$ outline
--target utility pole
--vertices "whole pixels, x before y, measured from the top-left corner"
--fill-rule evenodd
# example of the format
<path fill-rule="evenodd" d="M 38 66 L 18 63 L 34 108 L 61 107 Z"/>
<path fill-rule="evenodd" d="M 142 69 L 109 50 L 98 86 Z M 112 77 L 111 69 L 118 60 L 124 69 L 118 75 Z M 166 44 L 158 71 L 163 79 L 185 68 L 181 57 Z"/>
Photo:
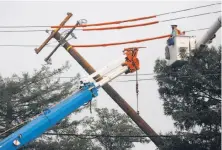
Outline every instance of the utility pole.
<path fill-rule="evenodd" d="M 160 148 L 164 143 L 163 144 L 163 139 L 144 121 L 142 117 L 140 117 L 132 107 L 113 89 L 109 84 L 106 84 L 102 87 L 106 92 L 120 107 L 138 126 L 153 142 L 156 146 Z M 57 31 L 58 29 L 54 31 L 52 31 L 51 35 L 60 43 L 62 38 L 62 45 L 69 54 L 85 69 L 87 73 L 91 74 L 95 72 L 97 72 L 96 71 L 72 46 L 71 44 L 67 42 L 63 36 L 58 32 Z"/>

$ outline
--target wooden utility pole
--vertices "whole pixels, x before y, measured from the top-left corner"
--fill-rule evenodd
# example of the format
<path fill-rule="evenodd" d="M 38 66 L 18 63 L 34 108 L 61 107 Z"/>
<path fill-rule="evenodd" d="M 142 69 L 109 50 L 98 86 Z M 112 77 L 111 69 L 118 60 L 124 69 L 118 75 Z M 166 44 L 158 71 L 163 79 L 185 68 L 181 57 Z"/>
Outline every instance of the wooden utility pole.
<path fill-rule="evenodd" d="M 160 148 L 163 144 L 163 140 L 148 124 L 144 121 L 142 117 L 139 116 L 136 112 L 112 87 L 108 84 L 107 84 L 102 87 L 105 91 L 122 109 L 138 126 L 153 142 L 156 146 Z M 96 71 L 72 46 L 72 45 L 68 43 L 62 35 L 58 32 L 57 31 L 58 29 L 54 31 L 50 34 L 60 43 L 62 38 L 63 43 L 62 45 L 69 54 L 85 69 L 87 73 L 91 74 L 95 72 Z"/>

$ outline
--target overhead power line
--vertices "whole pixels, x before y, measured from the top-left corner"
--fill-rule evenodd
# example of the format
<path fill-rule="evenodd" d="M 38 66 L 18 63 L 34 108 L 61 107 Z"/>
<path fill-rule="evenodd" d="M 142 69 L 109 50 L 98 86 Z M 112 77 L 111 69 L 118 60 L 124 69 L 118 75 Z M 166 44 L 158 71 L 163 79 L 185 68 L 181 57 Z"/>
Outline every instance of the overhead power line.
<path fill-rule="evenodd" d="M 134 138 L 151 137 L 157 137 L 156 135 L 148 135 L 150 136 L 146 135 L 113 135 L 97 134 L 81 134 L 65 133 L 44 133 L 44 135 L 48 135 L 63 136 L 74 136 L 79 138 L 88 137 L 92 137 L 96 138 L 100 137 L 115 138 L 126 138 L 130 137 Z M 213 137 L 220 136 L 220 133 L 208 134 L 195 134 L 189 133 L 190 136 L 200 137 L 204 137 L 208 136 L 209 137 Z M 189 136 L 185 134 L 186 135 L 181 134 L 177 134 L 175 135 L 158 135 L 158 137 L 182 137 Z"/>
<path fill-rule="evenodd" d="M 200 6 L 190 8 L 178 10 L 176 11 L 168 12 L 155 15 L 156 16 L 161 16 L 170 14 L 174 14 L 176 13 L 188 11 L 197 9 L 201 8 L 215 6 L 215 5 L 219 5 L 222 3 L 213 3 L 215 4 L 211 4 Z M 17 26 L 13 26 L 4 25 L 0 26 L 0 28 L 43 28 L 52 27 L 48 25 L 27 25 L 21 26 L 23 25 Z M 128 20 L 133 20 L 138 21 L 139 18 L 134 18 L 136 19 L 130 19 Z M 120 21 L 112 21 L 115 22 L 124 22 L 124 20 Z M 142 20 L 147 18 L 147 17 L 141 17 Z M 148 16 L 149 19 L 150 16 Z"/>
<path fill-rule="evenodd" d="M 113 81 L 116 82 L 134 82 L 137 80 L 116 80 L 118 81 Z M 156 78 L 150 78 L 146 79 L 138 79 L 138 81 L 143 81 L 156 80 Z M 220 73 L 217 73 L 213 74 L 204 74 L 201 76 L 208 76 L 221 75 Z M 190 78 L 193 76 L 188 75 L 186 76 L 179 76 L 176 78 Z M 158 79 L 166 79 L 170 77 L 165 76 L 163 77 L 159 77 Z"/>
<path fill-rule="evenodd" d="M 30 32 L 36 32 L 49 31 L 50 32 L 54 30 L 0 30 L 0 32 L 13 32 L 11 33 L 15 32 L 16 33 L 25 32 L 29 33 Z M 200 29 L 186 30 L 185 32 L 189 33 L 187 32 L 193 32 L 197 31 L 206 30 L 210 28 L 200 28 Z"/>
<path fill-rule="evenodd" d="M 62 77 L 54 77 L 52 78 L 65 79 L 72 79 L 77 77 L 64 76 L 60 76 Z M 117 80 L 115 81 L 116 80 L 110 82 L 134 82 L 137 80 Z M 145 78 L 141 79 L 138 79 L 138 81 L 143 81 L 156 80 L 156 78 Z M 145 74 L 137 74 L 140 76 L 148 76 L 157 75 L 156 73 L 149 73 Z M 213 74 L 203 74 L 200 76 L 210 76 L 221 75 L 220 73 L 217 73 Z M 190 75 L 186 75 L 188 76 L 177 76 L 177 78 L 189 78 L 193 77 Z M 161 76 L 163 77 L 159 77 L 159 79 L 166 79 L 170 77 L 168 76 Z M 132 76 L 136 76 L 133 74 L 129 75 L 119 75 L 122 76 L 127 76 L 131 77 Z M 173 73 L 170 75 L 178 75 L 174 73 Z M 16 77 L 15 77 L 13 78 L 18 78 Z M 153 76 L 155 77 L 157 76 Z"/>
<path fill-rule="evenodd" d="M 158 16 L 166 15 L 171 14 L 175 14 L 176 13 L 188 11 L 198 9 L 212 6 L 216 5 L 220 5 L 222 3 L 213 3 L 215 4 L 204 5 L 190 8 L 180 10 L 176 11 L 175 11 L 164 13 L 157 15 Z"/>
<path fill-rule="evenodd" d="M 211 28 L 202 28 L 198 29 L 190 30 L 185 31 L 186 33 L 191 32 L 200 31 L 209 29 Z"/>
<path fill-rule="evenodd" d="M 213 11 L 215 12 L 211 12 L 199 14 L 187 16 L 175 18 L 164 20 L 158 22 L 166 22 L 176 20 L 189 18 L 201 16 L 212 14 L 218 13 L 222 11 Z"/>
<path fill-rule="evenodd" d="M 220 11 L 214 11 L 216 12 L 211 12 L 199 14 L 194 15 L 186 16 L 175 18 L 173 18 L 165 20 L 156 21 L 144 23 L 136 24 L 132 25 L 116 26 L 110 27 L 94 28 L 84 28 L 81 30 L 86 31 L 94 31 L 109 30 L 120 29 L 131 28 L 145 26 L 157 24 L 162 22 L 166 22 L 176 20 L 191 18 L 196 17 L 203 16 L 207 15 L 222 12 Z"/>
<path fill-rule="evenodd" d="M 32 47 L 39 47 L 39 45 L 30 45 L 16 44 L 1 44 L 0 47 L 29 47 L 27 48 Z M 199 29 L 187 30 L 184 32 L 192 32 L 205 30 L 210 28 L 201 28 Z M 55 42 L 51 42 L 51 43 L 46 45 L 46 47 L 54 47 L 57 45 L 50 45 Z"/>
<path fill-rule="evenodd" d="M 202 7 L 207 7 L 220 4 L 221 3 L 215 3 L 217 4 L 212 4 L 208 5 L 195 7 L 181 10 L 171 12 L 163 13 L 158 15 L 154 15 L 145 17 L 136 18 L 125 20 L 118 21 L 106 22 L 101 23 L 89 24 L 83 25 L 78 27 L 82 27 L 97 26 L 101 26 L 105 25 L 118 24 L 127 22 L 131 22 L 143 20 L 154 18 L 157 18 L 155 17 L 165 15 L 177 13 L 190 10 L 195 9 L 204 8 Z M 67 25 L 63 26 L 51 26 L 51 28 L 72 28 L 76 26 L 74 25 Z"/>
<path fill-rule="evenodd" d="M 0 32 L 44 32 L 42 31 L 47 32 L 45 31 L 49 32 L 47 31 L 54 31 L 52 30 L 46 30 L 48 29 L 44 30 L 39 30 L 35 29 L 37 30 L 0 30 Z"/>

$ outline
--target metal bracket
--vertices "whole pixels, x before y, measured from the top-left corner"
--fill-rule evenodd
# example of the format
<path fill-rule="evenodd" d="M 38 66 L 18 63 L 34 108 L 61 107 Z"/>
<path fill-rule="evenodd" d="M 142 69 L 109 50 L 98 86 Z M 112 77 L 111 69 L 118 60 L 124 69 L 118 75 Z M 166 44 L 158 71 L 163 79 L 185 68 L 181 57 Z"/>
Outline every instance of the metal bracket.
<path fill-rule="evenodd" d="M 39 48 L 35 48 L 35 52 L 38 54 L 47 44 L 55 35 L 61 28 L 57 28 L 59 29 L 55 29 L 52 33 L 51 35 L 50 33 L 50 35 L 42 44 Z M 67 17 L 61 22 L 60 26 L 66 25 L 64 24 L 72 17 L 72 13 L 67 13 Z M 46 32 L 48 33 L 47 29 Z"/>
<path fill-rule="evenodd" d="M 77 21 L 76 25 L 74 25 L 76 26 L 72 28 L 65 36 L 66 37 L 61 38 L 61 41 L 60 39 L 59 43 L 54 49 L 45 59 L 46 63 L 51 57 L 57 50 L 62 44 L 62 46 L 67 42 L 66 39 L 67 39 L 70 34 L 71 36 L 71 33 L 75 30 L 78 25 L 80 25 L 80 21 Z"/>

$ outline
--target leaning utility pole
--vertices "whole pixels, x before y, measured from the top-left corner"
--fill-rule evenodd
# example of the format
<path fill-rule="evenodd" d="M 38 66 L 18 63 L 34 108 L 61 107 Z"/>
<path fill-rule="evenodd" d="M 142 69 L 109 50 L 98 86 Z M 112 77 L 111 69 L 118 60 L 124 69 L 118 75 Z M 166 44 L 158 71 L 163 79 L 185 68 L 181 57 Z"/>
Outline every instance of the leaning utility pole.
<path fill-rule="evenodd" d="M 102 87 L 106 92 L 122 109 L 138 126 L 153 142 L 156 146 L 160 148 L 164 143 L 163 144 L 163 139 L 145 122 L 142 117 L 139 116 L 136 112 L 120 95 L 107 83 Z M 50 38 L 52 37 L 56 39 L 59 43 L 58 45 L 62 45 L 71 56 L 85 69 L 87 73 L 91 74 L 95 72 L 96 71 L 72 46 L 72 45 L 68 43 L 66 39 L 67 35 L 64 37 L 58 32 L 56 32 L 60 29 L 56 29 L 55 31 L 52 31 Z M 53 54 L 55 52 L 58 46 L 53 50 Z M 47 57 L 46 61 L 47 60 L 51 57 Z M 76 25 L 80 24 L 79 23 L 78 21 Z M 73 31 L 75 27 L 72 29 L 71 30 Z M 66 34 L 71 34 L 70 32 Z"/>

